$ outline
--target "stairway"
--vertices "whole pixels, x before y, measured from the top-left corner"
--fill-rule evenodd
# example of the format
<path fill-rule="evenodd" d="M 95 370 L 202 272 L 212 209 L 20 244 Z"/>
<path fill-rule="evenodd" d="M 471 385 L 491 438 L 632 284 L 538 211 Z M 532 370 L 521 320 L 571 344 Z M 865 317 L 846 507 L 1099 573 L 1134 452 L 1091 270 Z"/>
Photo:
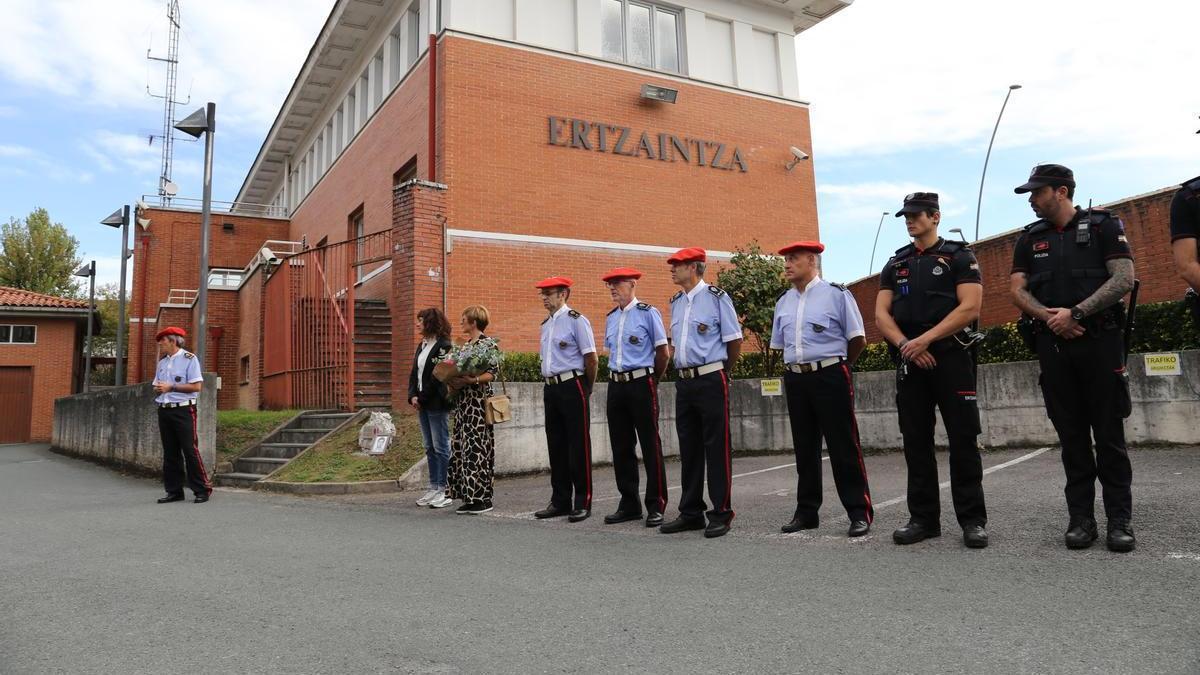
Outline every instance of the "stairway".
<path fill-rule="evenodd" d="M 355 409 L 372 408 L 387 410 L 392 409 L 392 320 L 387 303 L 382 300 L 355 300 L 354 366 L 355 370 Z"/>
<path fill-rule="evenodd" d="M 231 487 L 249 487 L 284 465 L 351 417 L 354 413 L 334 413 L 318 411 L 303 413 L 284 428 L 272 434 L 234 462 L 234 472 L 215 475 L 217 485 Z"/>

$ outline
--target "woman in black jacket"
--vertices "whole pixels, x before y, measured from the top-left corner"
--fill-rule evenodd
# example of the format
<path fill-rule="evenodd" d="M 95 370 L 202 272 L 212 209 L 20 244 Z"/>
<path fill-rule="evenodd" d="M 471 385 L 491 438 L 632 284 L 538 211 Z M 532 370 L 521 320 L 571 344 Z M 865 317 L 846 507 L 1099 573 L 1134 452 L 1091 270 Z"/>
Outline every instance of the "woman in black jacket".
<path fill-rule="evenodd" d="M 448 419 L 450 406 L 446 386 L 432 375 L 434 366 L 448 355 L 452 346 L 450 341 L 451 327 L 443 312 L 436 308 L 427 308 L 417 314 L 417 324 L 423 338 L 415 356 L 408 387 L 409 402 L 418 412 L 427 458 L 429 478 L 429 489 L 416 503 L 421 506 L 443 508 L 453 502 L 445 494 L 450 451 Z"/>

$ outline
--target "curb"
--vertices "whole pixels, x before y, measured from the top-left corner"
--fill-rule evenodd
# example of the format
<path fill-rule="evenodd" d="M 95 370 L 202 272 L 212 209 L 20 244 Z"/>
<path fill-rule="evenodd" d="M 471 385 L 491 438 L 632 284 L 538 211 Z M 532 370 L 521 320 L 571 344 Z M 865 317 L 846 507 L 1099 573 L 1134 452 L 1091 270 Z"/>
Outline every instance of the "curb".
<path fill-rule="evenodd" d="M 401 489 L 396 479 L 348 483 L 344 482 L 330 483 L 301 483 L 263 480 L 253 484 L 251 490 L 302 495 L 333 495 L 356 494 L 376 494 L 397 491 Z"/>

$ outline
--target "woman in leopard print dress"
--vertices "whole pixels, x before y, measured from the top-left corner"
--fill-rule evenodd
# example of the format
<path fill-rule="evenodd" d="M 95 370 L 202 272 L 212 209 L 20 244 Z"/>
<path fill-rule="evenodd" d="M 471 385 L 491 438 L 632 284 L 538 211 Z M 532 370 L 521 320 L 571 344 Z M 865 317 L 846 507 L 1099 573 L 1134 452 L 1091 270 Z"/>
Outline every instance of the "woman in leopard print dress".
<path fill-rule="evenodd" d="M 464 501 L 456 513 L 469 515 L 482 513 L 492 510 L 495 452 L 493 428 L 486 423 L 484 408 L 486 399 L 493 395 L 491 382 L 496 378 L 496 370 L 492 369 L 478 375 L 457 376 L 449 383 L 458 389 L 453 401 L 453 424 L 451 438 L 451 456 L 448 469 L 448 488 L 445 496 Z M 471 306 L 464 310 L 461 321 L 462 330 L 469 338 L 468 342 L 493 340 L 482 333 L 489 323 L 488 311 L 483 306 Z"/>

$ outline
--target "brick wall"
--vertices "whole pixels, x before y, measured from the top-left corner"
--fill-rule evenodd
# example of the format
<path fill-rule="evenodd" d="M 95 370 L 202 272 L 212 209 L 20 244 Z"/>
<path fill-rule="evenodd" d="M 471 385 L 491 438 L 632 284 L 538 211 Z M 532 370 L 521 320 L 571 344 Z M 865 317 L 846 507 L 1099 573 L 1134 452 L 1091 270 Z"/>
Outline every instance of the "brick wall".
<path fill-rule="evenodd" d="M 1169 208 L 1175 189 L 1171 188 L 1144 195 L 1125 199 L 1105 206 L 1121 218 L 1124 223 L 1129 243 L 1134 252 L 1136 275 L 1142 282 L 1138 303 L 1149 303 L 1180 299 L 1186 287 L 1175 271 L 1170 244 L 1169 227 Z M 980 241 L 974 248 L 983 274 L 984 290 L 981 323 L 984 327 L 998 325 L 1017 319 L 1020 313 L 1013 304 L 1009 290 L 1013 248 L 1022 228 Z M 850 287 L 863 314 L 869 343 L 882 339 L 875 326 L 874 309 L 878 286 L 878 274 L 854 282 Z"/>
<path fill-rule="evenodd" d="M 238 407 L 238 366 L 240 322 L 240 308 L 238 300 L 238 292 L 234 290 L 218 290 L 210 289 L 208 296 L 208 318 L 207 322 L 208 336 L 205 353 L 205 361 L 202 365 L 205 372 L 217 372 L 221 388 L 218 393 L 217 404 L 219 409 L 228 409 Z M 198 305 L 194 305 L 192 313 L 192 326 L 199 326 Z"/>
<path fill-rule="evenodd" d="M 11 344 L 0 344 L 0 366 L 33 367 L 33 394 L 30 436 L 32 442 L 49 442 L 53 428 L 54 400 L 60 397 L 76 393 L 81 382 L 83 335 L 86 325 L 75 319 L 31 318 L 27 317 L 13 318 L 0 316 L 0 323 L 11 323 L 37 326 L 36 343 L 31 345 Z"/>
<path fill-rule="evenodd" d="M 263 319 L 263 286 L 266 280 L 263 267 L 258 267 L 244 281 L 238 293 L 239 314 L 242 318 L 237 327 L 237 358 L 239 363 L 236 380 L 227 380 L 224 387 L 236 390 L 236 408 L 258 411 L 261 405 L 261 388 L 263 337 L 262 333 Z M 250 379 L 243 383 L 240 373 L 240 359 L 248 356 L 250 364 Z"/>
<path fill-rule="evenodd" d="M 392 290 L 391 314 L 392 326 L 392 401 L 397 406 L 406 399 L 407 386 L 413 358 L 420 335 L 415 326 L 416 312 L 428 307 L 441 307 L 443 295 L 442 278 L 428 275 L 430 269 L 441 269 L 443 244 L 442 236 L 445 206 L 445 190 L 440 186 L 428 183 L 416 183 L 402 186 L 394 191 L 393 261 L 391 270 Z"/>

